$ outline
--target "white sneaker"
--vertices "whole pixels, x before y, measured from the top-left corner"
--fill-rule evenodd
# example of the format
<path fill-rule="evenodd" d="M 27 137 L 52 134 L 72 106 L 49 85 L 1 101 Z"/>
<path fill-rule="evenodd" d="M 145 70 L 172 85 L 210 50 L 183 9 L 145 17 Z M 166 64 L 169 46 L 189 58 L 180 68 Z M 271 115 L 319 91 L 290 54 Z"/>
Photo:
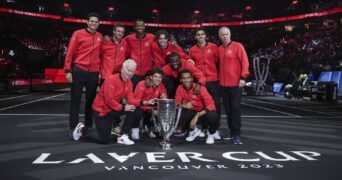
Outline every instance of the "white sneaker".
<path fill-rule="evenodd" d="M 201 132 L 201 130 L 197 128 L 196 127 L 193 131 L 189 132 L 189 135 L 186 139 L 186 141 L 193 141 L 198 135 L 199 137 L 199 135 Z"/>
<path fill-rule="evenodd" d="M 219 131 L 217 130 L 214 135 L 215 140 L 220 140 L 221 138 Z"/>
<path fill-rule="evenodd" d="M 127 134 L 125 134 L 121 135 L 121 136 L 117 138 L 117 143 L 120 144 L 128 145 L 132 145 L 135 143 L 131 140 L 130 140 Z"/>
<path fill-rule="evenodd" d="M 82 129 L 84 128 L 84 124 L 82 123 L 78 123 L 76 127 L 73 132 L 73 139 L 77 141 L 78 140 L 79 140 L 82 135 Z"/>
<path fill-rule="evenodd" d="M 213 134 L 215 139 L 216 140 L 221 140 L 222 139 L 218 130 Z M 206 134 L 209 136 L 210 133 L 209 132 L 208 130 Z"/>
<path fill-rule="evenodd" d="M 149 137 L 154 138 L 156 138 L 156 135 L 151 131 L 150 130 Z"/>
<path fill-rule="evenodd" d="M 208 134 L 208 136 L 206 140 L 206 144 L 214 144 L 215 139 L 215 135 L 216 133 L 212 134 Z"/>
<path fill-rule="evenodd" d="M 207 130 L 208 129 L 204 129 L 204 131 L 203 129 L 199 135 L 199 137 L 205 137 Z"/>
<path fill-rule="evenodd" d="M 140 131 L 139 128 L 132 128 L 131 131 L 132 131 L 131 136 L 131 138 L 135 140 L 139 140 L 140 139 L 139 132 Z"/>

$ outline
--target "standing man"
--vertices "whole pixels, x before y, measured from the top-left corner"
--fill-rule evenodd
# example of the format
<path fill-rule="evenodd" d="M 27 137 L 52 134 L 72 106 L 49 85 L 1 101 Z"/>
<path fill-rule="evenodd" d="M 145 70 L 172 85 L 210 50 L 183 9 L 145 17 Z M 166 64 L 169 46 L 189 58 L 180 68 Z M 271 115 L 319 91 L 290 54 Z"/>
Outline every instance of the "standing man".
<path fill-rule="evenodd" d="M 123 63 L 127 56 L 128 49 L 126 41 L 122 39 L 124 35 L 125 31 L 125 27 L 122 24 L 118 23 L 113 26 L 113 36 L 106 42 L 102 44 L 101 57 L 102 62 L 101 63 L 101 84 L 102 84 L 104 80 L 108 77 L 113 74 L 120 73 L 121 68 Z"/>
<path fill-rule="evenodd" d="M 234 144 L 243 144 L 240 136 L 241 132 L 241 108 L 240 108 L 242 92 L 241 88 L 246 85 L 246 80 L 249 75 L 249 63 L 246 51 L 241 43 L 231 40 L 231 33 L 229 27 L 221 27 L 219 30 L 219 37 L 222 43 L 219 47 L 219 84 L 222 91 L 223 104 L 225 108 L 227 116 L 227 123 L 230 130 L 230 134 L 232 138 Z"/>
<path fill-rule="evenodd" d="M 207 34 L 204 28 L 200 27 L 195 30 L 196 45 L 192 46 L 189 51 L 189 57 L 193 60 L 195 67 L 199 69 L 203 73 L 206 80 L 205 86 L 210 94 L 214 99 L 217 112 L 218 116 L 217 117 L 220 125 L 221 113 L 221 105 L 219 89 L 218 76 L 218 48 L 216 44 L 207 41 Z M 221 139 L 218 130 L 215 134 L 215 139 Z"/>
<path fill-rule="evenodd" d="M 111 128 L 114 120 L 119 118 L 121 115 L 126 114 L 126 117 L 130 114 L 133 114 L 137 106 L 153 104 L 154 102 L 153 100 L 147 101 L 141 101 L 138 99 L 134 99 L 131 79 L 136 69 L 136 65 L 135 61 L 129 59 L 124 62 L 122 66 L 121 73 L 111 75 L 107 78 L 96 97 L 93 106 L 94 111 L 99 115 L 95 120 L 96 128 L 96 132 L 83 127 L 85 126 L 81 123 L 78 124 L 73 133 L 74 140 L 78 140 L 82 136 L 92 139 L 99 143 L 104 144 L 108 144 L 111 140 Z M 117 143 L 127 145 L 132 145 L 135 143 L 129 139 L 128 134 L 131 129 L 133 122 L 126 118 L 122 128 L 121 135 L 117 139 Z M 127 99 L 127 104 L 122 104 L 123 97 Z"/>
<path fill-rule="evenodd" d="M 101 57 L 101 74 L 100 85 L 102 85 L 105 79 L 109 77 L 109 76 L 113 74 L 120 73 L 124 61 L 128 55 L 128 46 L 125 40 L 122 39 L 124 35 L 125 31 L 125 27 L 121 24 L 120 23 L 116 23 L 113 27 L 113 35 L 114 36 L 110 37 L 105 36 L 106 40 L 104 41 L 107 41 L 102 44 Z M 114 121 L 113 128 L 112 130 L 113 134 L 119 134 L 121 130 L 120 129 L 120 121 Z"/>
<path fill-rule="evenodd" d="M 84 86 L 86 89 L 85 96 L 86 100 L 85 105 L 85 127 L 89 128 L 93 126 L 92 113 L 92 106 L 96 93 L 98 82 L 100 66 L 100 52 L 102 40 L 102 34 L 97 31 L 99 24 L 99 15 L 96 13 L 89 13 L 87 21 L 87 27 L 84 29 L 76 30 L 73 34 L 69 43 L 64 66 L 67 81 L 71 83 L 71 94 L 70 111 L 69 118 L 70 138 L 72 133 L 79 121 L 79 115 L 81 100 Z"/>
<path fill-rule="evenodd" d="M 157 41 L 152 44 L 152 51 L 154 58 L 154 65 L 161 68 L 165 65 L 167 64 L 166 59 L 167 55 L 168 55 L 173 52 L 177 52 L 180 55 L 181 59 L 189 59 L 189 57 L 188 55 L 184 53 L 183 49 L 181 47 L 174 43 L 170 42 L 170 37 L 167 31 L 165 30 L 158 30 L 156 33 L 156 35 Z"/>
<path fill-rule="evenodd" d="M 130 58 L 134 60 L 137 64 L 137 68 L 135 74 L 132 79 L 133 87 L 134 89 L 137 84 L 140 81 L 145 79 L 145 75 L 148 71 L 152 69 L 153 60 L 152 53 L 151 45 L 156 39 L 154 35 L 149 33 L 145 33 L 145 25 L 143 20 L 141 19 L 136 19 L 134 27 L 135 33 L 128 35 L 124 38 L 126 41 L 128 45 L 129 49 L 129 54 Z"/>
<path fill-rule="evenodd" d="M 208 136 L 206 140 L 206 144 L 214 144 L 215 134 L 218 128 L 218 122 L 216 110 L 213 98 L 208 92 L 205 86 L 201 86 L 199 93 L 195 93 L 195 86 L 196 86 L 193 82 L 193 78 L 190 71 L 186 69 L 180 71 L 179 74 L 181 85 L 179 85 L 176 91 L 175 101 L 177 106 L 181 105 L 183 109 L 181 116 L 180 126 L 182 129 L 186 129 L 189 127 L 191 131 L 185 141 L 193 141 L 202 131 L 196 127 L 197 121 L 200 119 L 204 120 L 205 119 L 207 120 L 209 125 Z"/>

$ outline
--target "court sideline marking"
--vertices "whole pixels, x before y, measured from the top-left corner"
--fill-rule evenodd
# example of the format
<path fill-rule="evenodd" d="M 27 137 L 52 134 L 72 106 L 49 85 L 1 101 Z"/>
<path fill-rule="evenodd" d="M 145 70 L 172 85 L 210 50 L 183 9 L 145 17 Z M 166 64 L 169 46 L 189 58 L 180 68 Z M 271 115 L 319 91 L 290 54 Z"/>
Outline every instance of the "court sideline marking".
<path fill-rule="evenodd" d="M 301 116 L 293 114 L 280 111 L 271 109 L 258 106 L 254 105 L 247 104 L 245 103 L 240 103 L 244 105 L 253 107 L 266 110 L 275 112 L 288 115 L 297 117 L 301 117 Z"/>
<path fill-rule="evenodd" d="M 302 110 L 316 113 L 321 114 L 327 115 L 332 116 L 330 115 L 340 116 L 337 114 L 331 114 L 319 111 L 312 110 L 298 107 L 294 107 L 285 105 L 278 104 L 267 102 L 265 102 L 253 99 L 243 98 L 246 100 L 254 101 L 257 102 L 271 105 L 275 105 L 277 106 L 289 108 L 298 110 Z"/>
<path fill-rule="evenodd" d="M 30 96 L 34 94 L 25 94 L 27 95 L 22 95 L 16 96 L 5 98 L 0 99 L 0 101 L 12 99 L 19 98 L 27 96 Z"/>
<path fill-rule="evenodd" d="M 41 101 L 48 99 L 53 98 L 64 95 L 70 93 L 68 92 L 66 93 L 64 93 L 56 95 L 43 98 L 32 101 L 27 102 L 11 106 L 0 109 L 0 111 L 5 110 L 12 108 L 17 107 L 24 105 L 33 103 Z"/>

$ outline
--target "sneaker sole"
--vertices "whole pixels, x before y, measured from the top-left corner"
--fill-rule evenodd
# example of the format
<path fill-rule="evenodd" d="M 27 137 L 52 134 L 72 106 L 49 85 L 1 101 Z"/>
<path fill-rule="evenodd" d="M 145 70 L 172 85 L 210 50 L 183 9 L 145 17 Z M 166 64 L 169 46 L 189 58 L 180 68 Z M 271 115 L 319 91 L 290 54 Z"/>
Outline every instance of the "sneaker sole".
<path fill-rule="evenodd" d="M 233 142 L 234 145 L 242 145 L 243 143 L 242 142 L 238 143 L 237 142 Z"/>
<path fill-rule="evenodd" d="M 125 144 L 124 142 L 118 141 L 117 142 L 118 144 L 129 145 L 134 145 L 134 143 L 130 144 Z"/>
<path fill-rule="evenodd" d="M 244 143 L 232 143 L 235 145 L 242 145 Z"/>
<path fill-rule="evenodd" d="M 186 137 L 186 141 L 191 142 L 195 140 L 199 135 L 201 132 L 200 132 L 196 135 L 194 136 L 196 137 L 191 140 L 187 140 L 187 139 Z"/>
<path fill-rule="evenodd" d="M 205 137 L 207 135 L 200 133 L 202 134 L 198 135 L 198 137 Z"/>
<path fill-rule="evenodd" d="M 120 133 L 112 132 L 110 133 L 113 135 L 120 136 Z"/>
<path fill-rule="evenodd" d="M 173 134 L 173 136 L 178 137 L 185 137 L 186 135 L 186 133 L 182 133 L 184 134 Z"/>

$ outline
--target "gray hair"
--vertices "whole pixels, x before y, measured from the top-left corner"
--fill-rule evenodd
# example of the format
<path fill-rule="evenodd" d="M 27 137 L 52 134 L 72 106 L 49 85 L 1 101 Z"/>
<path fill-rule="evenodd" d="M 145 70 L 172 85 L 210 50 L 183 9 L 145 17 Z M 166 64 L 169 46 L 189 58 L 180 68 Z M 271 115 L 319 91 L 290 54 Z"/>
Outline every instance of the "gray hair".
<path fill-rule="evenodd" d="M 220 28 L 219 31 L 219 35 L 221 31 L 226 30 L 228 31 L 229 37 L 231 37 L 231 32 L 229 28 L 224 26 Z"/>
<path fill-rule="evenodd" d="M 131 59 L 128 59 L 123 62 L 123 66 L 122 67 L 127 69 L 127 68 L 132 66 L 136 67 L 137 65 L 135 61 Z"/>

